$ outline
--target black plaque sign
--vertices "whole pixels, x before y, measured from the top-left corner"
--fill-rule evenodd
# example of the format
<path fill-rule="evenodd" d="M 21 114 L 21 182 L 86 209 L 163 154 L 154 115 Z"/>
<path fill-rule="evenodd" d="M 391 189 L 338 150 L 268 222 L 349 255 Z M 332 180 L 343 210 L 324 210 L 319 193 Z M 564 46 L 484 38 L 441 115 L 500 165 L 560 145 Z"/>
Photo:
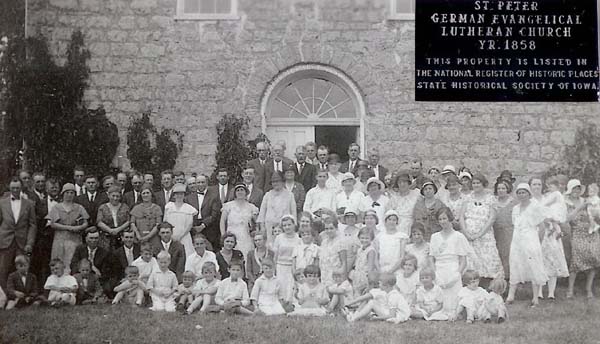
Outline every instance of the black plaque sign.
<path fill-rule="evenodd" d="M 546 0 L 530 1 L 466 0 L 417 0 L 416 15 L 416 101 L 599 101 L 600 74 L 598 66 L 597 0 Z"/>

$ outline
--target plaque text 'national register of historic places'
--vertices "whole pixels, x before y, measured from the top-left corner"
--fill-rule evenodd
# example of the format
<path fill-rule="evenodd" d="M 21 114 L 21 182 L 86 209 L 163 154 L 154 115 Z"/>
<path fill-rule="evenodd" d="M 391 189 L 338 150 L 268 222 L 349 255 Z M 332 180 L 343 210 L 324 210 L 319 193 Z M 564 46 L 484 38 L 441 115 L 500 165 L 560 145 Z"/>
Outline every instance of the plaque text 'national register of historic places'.
<path fill-rule="evenodd" d="M 487 1 L 481 0 L 417 0 L 416 15 L 416 101 L 598 101 L 600 74 L 598 67 L 598 32 L 596 0 Z"/>

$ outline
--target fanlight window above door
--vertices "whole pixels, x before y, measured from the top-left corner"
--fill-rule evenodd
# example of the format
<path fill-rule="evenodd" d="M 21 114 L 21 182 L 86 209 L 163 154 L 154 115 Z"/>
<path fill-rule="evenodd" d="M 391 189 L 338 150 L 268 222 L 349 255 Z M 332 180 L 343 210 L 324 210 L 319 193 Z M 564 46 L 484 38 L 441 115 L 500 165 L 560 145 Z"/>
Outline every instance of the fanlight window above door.
<path fill-rule="evenodd" d="M 316 120 L 353 119 L 359 117 L 353 99 L 348 92 L 333 82 L 324 78 L 314 77 L 310 77 L 295 80 L 288 83 L 272 98 L 271 105 L 269 109 L 268 117 L 274 119 Z"/>

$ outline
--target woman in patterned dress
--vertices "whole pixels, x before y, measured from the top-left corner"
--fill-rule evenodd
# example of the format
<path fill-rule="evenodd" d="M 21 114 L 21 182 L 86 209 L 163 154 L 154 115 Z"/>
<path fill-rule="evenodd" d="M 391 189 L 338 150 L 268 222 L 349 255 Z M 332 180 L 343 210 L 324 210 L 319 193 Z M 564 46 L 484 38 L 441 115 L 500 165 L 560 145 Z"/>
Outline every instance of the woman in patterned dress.
<path fill-rule="evenodd" d="M 146 184 L 140 189 L 140 194 L 143 202 L 134 206 L 130 213 L 131 217 L 130 220 L 132 229 L 136 235 L 139 242 L 150 242 L 153 247 L 160 247 L 160 239 L 158 235 L 158 225 L 162 220 L 162 211 L 159 205 L 152 203 L 152 187 L 150 184 Z"/>
<path fill-rule="evenodd" d="M 476 173 L 472 180 L 473 192 L 466 198 L 461 211 L 460 220 L 464 235 L 466 236 L 474 251 L 474 256 L 469 257 L 469 266 L 480 274 L 481 277 L 491 279 L 496 277 L 503 276 L 502 264 L 498 252 L 492 226 L 495 220 L 494 197 L 485 188 L 488 184 L 487 180 L 482 174 Z"/>
<path fill-rule="evenodd" d="M 101 231 L 100 241 L 99 245 L 111 252 L 121 246 L 121 232 L 129 228 L 130 224 L 129 208 L 126 204 L 121 202 L 121 189 L 117 186 L 109 186 L 107 193 L 110 201 L 99 206 L 96 221 L 98 227 Z"/>

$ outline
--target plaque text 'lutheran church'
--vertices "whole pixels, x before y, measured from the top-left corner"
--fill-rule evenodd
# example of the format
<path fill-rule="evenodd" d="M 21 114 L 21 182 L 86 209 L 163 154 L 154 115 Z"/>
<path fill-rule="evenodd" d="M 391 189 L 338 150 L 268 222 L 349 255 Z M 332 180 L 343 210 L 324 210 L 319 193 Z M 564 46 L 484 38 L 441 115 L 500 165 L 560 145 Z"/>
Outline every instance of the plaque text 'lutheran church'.
<path fill-rule="evenodd" d="M 598 68 L 597 0 L 494 1 L 466 0 L 417 0 L 416 17 L 416 101 L 597 101 L 600 89 L 600 72 Z"/>

